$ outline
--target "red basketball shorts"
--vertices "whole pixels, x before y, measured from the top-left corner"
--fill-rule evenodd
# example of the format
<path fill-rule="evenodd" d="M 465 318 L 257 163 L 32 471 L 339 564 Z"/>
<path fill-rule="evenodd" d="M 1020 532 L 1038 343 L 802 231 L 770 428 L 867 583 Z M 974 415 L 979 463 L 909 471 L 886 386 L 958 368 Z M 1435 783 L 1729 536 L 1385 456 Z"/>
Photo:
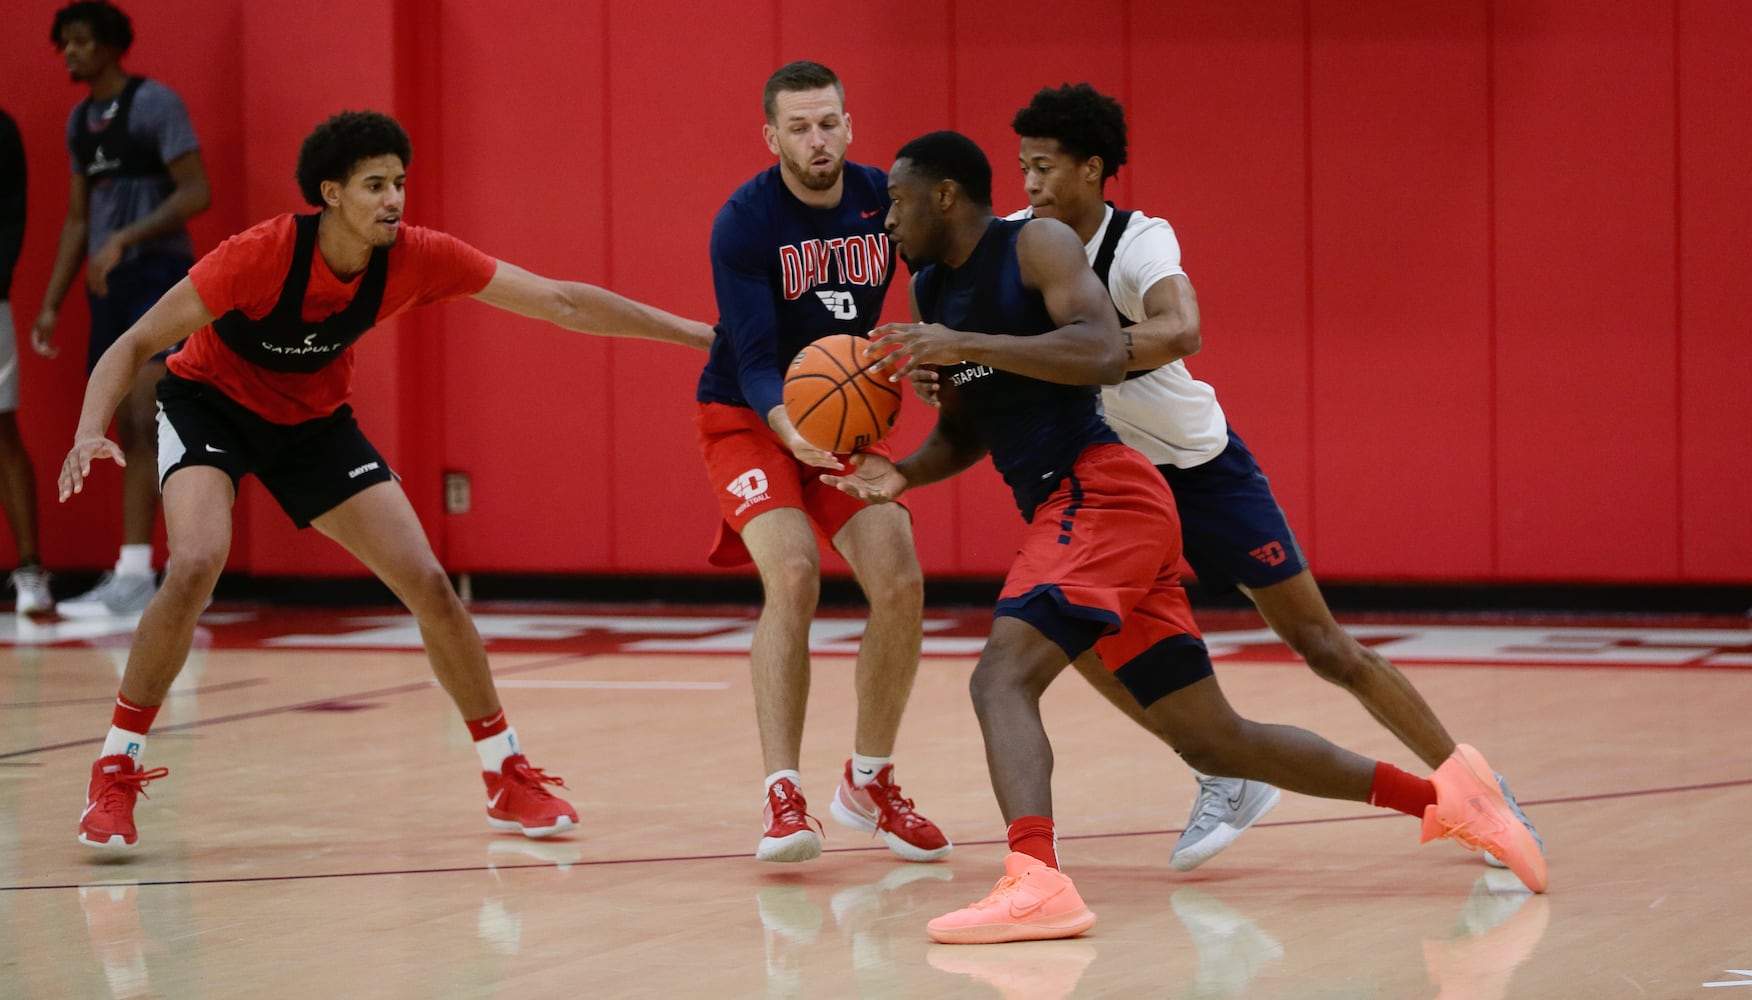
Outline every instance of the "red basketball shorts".
<path fill-rule="evenodd" d="M 1210 673 L 1209 662 L 1176 569 L 1182 549 L 1179 519 L 1171 496 L 1159 472 L 1139 453 L 1121 444 L 1098 444 L 1084 450 L 1063 482 L 1035 512 L 1007 577 L 994 615 L 1016 617 L 1036 627 L 1074 659 L 1093 645 L 1103 661 L 1145 705 Z"/>
<path fill-rule="evenodd" d="M 833 538 L 853 516 L 870 505 L 820 481 L 821 474 L 833 472 L 800 463 L 772 431 L 763 418 L 750 408 L 717 403 L 700 403 L 695 420 L 707 474 L 723 515 L 707 560 L 714 566 L 736 566 L 752 561 L 739 535 L 744 526 L 758 515 L 777 508 L 801 509 L 808 517 L 819 539 L 831 547 Z M 891 453 L 884 442 L 863 450 L 886 457 Z"/>

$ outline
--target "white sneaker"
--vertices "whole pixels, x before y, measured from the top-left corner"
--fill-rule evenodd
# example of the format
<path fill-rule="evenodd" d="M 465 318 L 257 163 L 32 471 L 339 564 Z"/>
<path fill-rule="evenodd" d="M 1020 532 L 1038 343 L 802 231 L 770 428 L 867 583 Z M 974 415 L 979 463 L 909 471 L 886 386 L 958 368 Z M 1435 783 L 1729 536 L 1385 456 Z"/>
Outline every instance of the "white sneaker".
<path fill-rule="evenodd" d="M 1194 869 L 1229 846 L 1251 825 L 1278 803 L 1281 794 L 1274 786 L 1256 781 L 1198 775 L 1199 791 L 1185 829 L 1171 853 L 1171 868 L 1182 872 Z"/>
<path fill-rule="evenodd" d="M 123 575 L 111 572 L 103 575 L 96 586 L 86 593 L 60 603 L 57 610 L 64 618 L 87 618 L 137 616 L 143 611 L 157 591 L 157 583 L 152 575 Z"/>
<path fill-rule="evenodd" d="M 38 565 L 20 567 L 10 575 L 8 581 L 17 593 L 15 612 L 20 615 L 46 615 L 56 610 L 49 586 L 50 574 Z"/>

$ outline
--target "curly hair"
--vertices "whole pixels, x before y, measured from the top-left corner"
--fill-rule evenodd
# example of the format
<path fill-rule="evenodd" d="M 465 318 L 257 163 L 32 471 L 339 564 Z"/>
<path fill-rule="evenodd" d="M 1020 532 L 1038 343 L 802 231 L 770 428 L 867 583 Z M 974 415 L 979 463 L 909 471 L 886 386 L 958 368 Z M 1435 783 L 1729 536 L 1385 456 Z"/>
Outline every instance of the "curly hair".
<path fill-rule="evenodd" d="M 73 23 L 83 23 L 88 26 L 95 41 L 124 54 L 131 46 L 134 39 L 131 21 L 127 14 L 106 0 L 79 0 L 65 6 L 56 12 L 50 32 L 50 44 L 57 49 L 64 47 L 63 31 Z"/>
<path fill-rule="evenodd" d="M 977 144 L 967 136 L 953 131 L 936 131 L 911 140 L 899 149 L 895 158 L 908 160 L 916 172 L 932 181 L 951 180 L 958 184 L 974 204 L 989 209 L 991 205 L 992 173 L 989 161 Z"/>
<path fill-rule="evenodd" d="M 1068 153 L 1082 161 L 1098 155 L 1103 161 L 1103 179 L 1114 177 L 1127 158 L 1127 128 L 1123 109 L 1117 100 L 1102 94 L 1086 82 L 1045 88 L 1036 93 L 1028 105 L 1016 113 L 1010 126 L 1019 137 L 1053 139 Z"/>
<path fill-rule="evenodd" d="M 297 161 L 296 176 L 300 191 L 307 203 L 318 208 L 324 207 L 320 185 L 325 181 L 346 182 L 360 161 L 383 155 L 397 155 L 405 167 L 411 163 L 411 141 L 402 126 L 389 116 L 375 111 L 342 111 L 320 124 L 303 140 Z"/>

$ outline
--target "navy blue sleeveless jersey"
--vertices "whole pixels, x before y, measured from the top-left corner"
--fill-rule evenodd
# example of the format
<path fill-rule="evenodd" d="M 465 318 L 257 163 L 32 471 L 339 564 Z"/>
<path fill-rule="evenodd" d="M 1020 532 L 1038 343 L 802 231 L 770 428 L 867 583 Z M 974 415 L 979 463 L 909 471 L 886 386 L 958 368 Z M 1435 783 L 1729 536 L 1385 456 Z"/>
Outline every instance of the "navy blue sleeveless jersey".
<path fill-rule="evenodd" d="M 963 363 L 940 368 L 940 382 L 958 393 L 979 440 L 988 449 L 994 465 L 1010 487 L 1023 517 L 1031 522 L 1035 509 L 1055 490 L 1088 445 L 1120 440 L 1101 417 L 1098 387 L 1050 383 L 979 364 Z M 914 279 L 914 292 L 922 319 L 958 330 L 998 335 L 1033 336 L 1057 329 L 1041 295 L 1023 284 L 1016 249 L 1017 236 L 1029 220 L 993 220 L 972 255 L 959 269 L 936 265 L 923 269 Z"/>
<path fill-rule="evenodd" d="M 720 322 L 696 393 L 697 400 L 750 407 L 763 416 L 782 401 L 783 370 L 803 345 L 832 333 L 867 334 L 876 324 L 893 273 L 890 243 L 883 224 L 890 204 L 885 171 L 849 162 L 844 165 L 844 193 L 837 207 L 820 209 L 804 205 L 785 187 L 777 164 L 741 186 L 718 212 L 713 227 L 709 249 Z"/>

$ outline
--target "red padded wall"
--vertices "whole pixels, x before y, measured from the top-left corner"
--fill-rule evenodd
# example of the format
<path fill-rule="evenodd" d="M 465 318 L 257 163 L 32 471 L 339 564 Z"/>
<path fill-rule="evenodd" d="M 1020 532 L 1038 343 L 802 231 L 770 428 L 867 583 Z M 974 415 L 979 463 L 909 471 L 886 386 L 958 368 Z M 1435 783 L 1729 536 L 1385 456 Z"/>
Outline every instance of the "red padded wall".
<path fill-rule="evenodd" d="M 1494 93 L 1497 327 L 1496 468 L 1498 575 L 1505 578 L 1595 580 L 1671 579 L 1678 576 L 1676 398 L 1673 6 L 1626 0 L 1587 3 L 1516 0 L 1497 3 Z"/>
<path fill-rule="evenodd" d="M 1488 40 L 1485 3 L 1422 5 L 1373 0 L 1366 3 L 1318 6 L 1312 32 L 1312 398 L 1314 519 L 1305 531 L 1319 544 L 1321 574 L 1405 578 L 1487 577 L 1492 569 L 1491 488 Z"/>
<path fill-rule="evenodd" d="M 1748 373 L 1752 373 L 1752 339 L 1747 336 L 1748 316 L 1752 316 L 1752 285 L 1746 281 L 1747 233 L 1752 231 L 1752 188 L 1746 165 L 1752 162 L 1752 131 L 1744 127 L 1746 108 L 1752 104 L 1752 8 L 1736 0 L 1686 0 L 1678 6 L 1678 165 L 1680 338 L 1677 355 L 1679 363 L 1680 558 L 1683 578 L 1696 581 L 1746 580 L 1752 561 L 1752 532 L 1745 528 L 1752 505 L 1752 464 L 1745 460 L 1748 428 L 1752 428 L 1752 391 L 1748 391 Z"/>
<path fill-rule="evenodd" d="M 133 11 L 140 37 L 128 65 L 177 86 L 200 129 L 216 201 L 193 228 L 200 249 L 271 214 L 300 208 L 290 175 L 298 141 L 315 121 L 346 106 L 390 109 L 414 132 L 409 215 L 537 272 L 600 283 L 684 314 L 715 320 L 705 245 L 714 213 L 734 187 L 772 161 L 759 139 L 760 82 L 782 60 L 816 57 L 843 73 L 856 132 L 852 158 L 885 167 L 906 138 L 943 126 L 970 132 L 994 160 L 998 209 L 1021 205 L 1008 118 L 1038 86 L 1087 79 L 1124 100 L 1132 120 L 1132 159 L 1109 194 L 1173 222 L 1203 309 L 1205 346 L 1190 368 L 1214 384 L 1326 579 L 1752 581 L 1752 475 L 1737 458 L 1752 404 L 1745 390 L 1747 290 L 1735 270 L 1747 255 L 1744 106 L 1752 96 L 1752 14 L 1734 0 L 1474 0 L 1438 6 L 1367 0 L 1267 0 L 1246 4 L 1093 0 L 1068 18 L 1063 5 L 976 0 L 835 10 L 795 0 L 732 8 L 679 2 L 473 5 L 456 0 L 319 0 L 296 9 L 230 0 L 165 0 Z M 703 357 L 678 348 L 569 334 L 468 303 L 406 316 L 364 342 L 355 404 L 363 424 L 398 469 L 440 552 L 457 570 L 574 573 L 700 573 L 717 511 L 693 444 L 692 393 Z M 39 307 L 66 194 L 62 123 L 77 96 L 43 36 L 59 0 L 18 0 L 18 30 L 0 36 L 0 93 L 24 130 L 32 173 L 31 223 L 12 301 L 22 331 Z M 59 361 L 23 354 L 23 428 L 38 465 L 45 556 L 54 569 L 106 565 L 119 531 L 114 477 L 65 507 L 49 496 L 83 390 L 84 303 L 76 292 L 64 313 Z M 998 479 L 984 467 L 913 496 L 922 559 L 931 575 L 991 574 L 1007 564 L 1020 523 Z M 240 503 L 232 566 L 270 575 L 358 572 L 346 555 L 295 532 L 253 484 Z M 473 512 L 440 514 L 440 475 L 447 467 L 473 476 Z M 897 440 L 908 449 L 929 430 L 931 414 L 910 402 Z M 886 315 L 906 315 L 903 272 Z"/>

